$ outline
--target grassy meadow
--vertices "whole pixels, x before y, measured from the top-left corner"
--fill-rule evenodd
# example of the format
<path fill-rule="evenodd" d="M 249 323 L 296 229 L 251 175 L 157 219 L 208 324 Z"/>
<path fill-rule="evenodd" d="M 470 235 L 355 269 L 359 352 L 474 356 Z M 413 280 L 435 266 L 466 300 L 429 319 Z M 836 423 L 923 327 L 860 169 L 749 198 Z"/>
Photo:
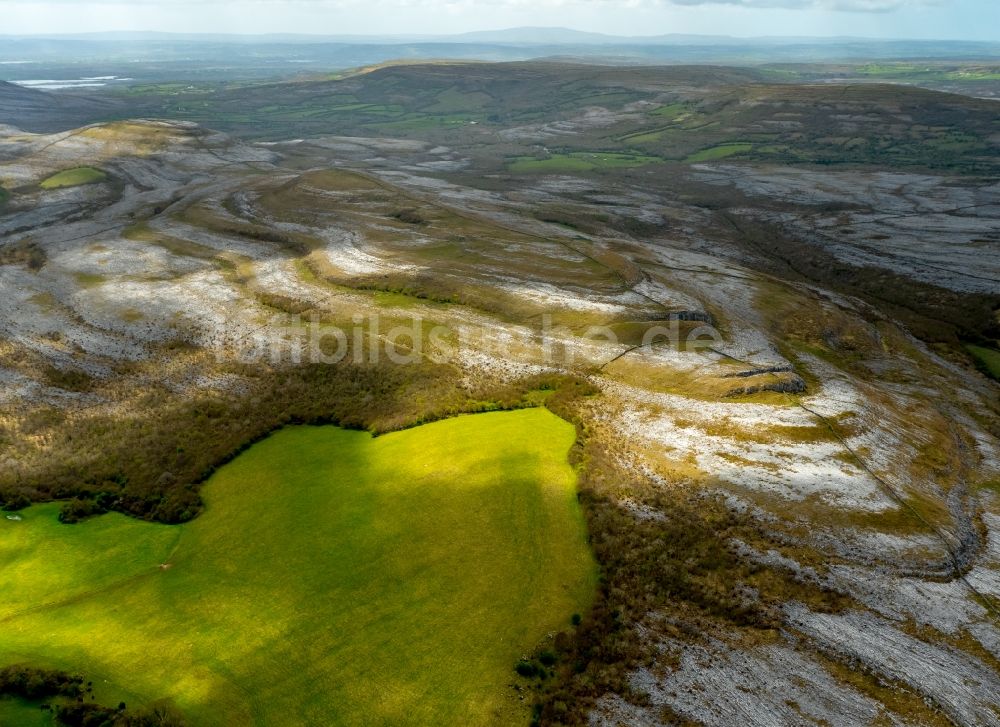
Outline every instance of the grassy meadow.
<path fill-rule="evenodd" d="M 749 143 L 730 143 L 728 144 L 723 144 L 701 150 L 687 157 L 686 161 L 689 163 L 694 163 L 719 160 L 732 156 L 749 153 L 752 149 L 753 145 Z"/>
<path fill-rule="evenodd" d="M 40 183 L 40 188 L 48 190 L 79 186 L 104 181 L 107 175 L 101 170 L 91 167 L 79 167 L 59 172 L 49 177 Z"/>
<path fill-rule="evenodd" d="M 514 173 L 540 172 L 549 173 L 580 172 L 608 169 L 617 169 L 628 168 L 661 162 L 661 158 L 639 154 L 603 152 L 582 152 L 578 153 L 555 154 L 546 158 L 522 157 L 517 158 L 508 163 L 508 170 Z"/>
<path fill-rule="evenodd" d="M 965 347 L 984 371 L 994 378 L 1000 380 L 1000 351 L 990 348 L 970 344 Z"/>
<path fill-rule="evenodd" d="M 167 697 L 197 725 L 298 724 L 310 725 L 515 724 L 528 721 L 528 706 L 510 689 L 515 661 L 536 649 L 548 633 L 569 628 L 571 614 L 587 611 L 596 582 L 596 568 L 586 544 L 586 527 L 576 497 L 576 476 L 566 457 L 575 435 L 574 428 L 543 408 L 459 417 L 377 437 L 334 427 L 293 426 L 279 431 L 219 470 L 204 486 L 205 513 L 182 526 L 156 525 L 111 513 L 70 526 L 56 523 L 56 504 L 36 505 L 20 513 L 22 520 L 0 520 L 0 664 L 23 662 L 81 673 L 93 681 L 98 702 L 137 704 Z M 0 717 L 29 713 L 24 705 L 0 700 Z"/>
<path fill-rule="evenodd" d="M 57 724 L 52 711 L 41 711 L 38 705 L 26 703 L 18 699 L 0 697 L 0 725 L 7 725 L 19 727 L 48 727 Z"/>

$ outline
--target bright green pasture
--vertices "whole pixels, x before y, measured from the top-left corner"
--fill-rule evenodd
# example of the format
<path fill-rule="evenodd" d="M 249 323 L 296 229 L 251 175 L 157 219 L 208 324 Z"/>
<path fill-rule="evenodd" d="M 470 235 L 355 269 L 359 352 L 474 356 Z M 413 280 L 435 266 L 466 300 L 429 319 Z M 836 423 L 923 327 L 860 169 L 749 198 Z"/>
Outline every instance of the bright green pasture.
<path fill-rule="evenodd" d="M 984 367 L 994 378 L 1000 379 L 1000 351 L 993 349 L 970 344 L 965 347 Z"/>
<path fill-rule="evenodd" d="M 576 152 L 567 154 L 555 154 L 542 160 L 534 157 L 518 157 L 508 163 L 508 170 L 515 173 L 536 172 L 546 172 L 550 173 L 590 171 L 597 169 L 609 169 L 635 167 L 663 161 L 659 157 L 635 154 L 603 152 Z"/>
<path fill-rule="evenodd" d="M 78 186 L 102 181 L 106 179 L 106 174 L 101 170 L 90 167 L 79 167 L 62 171 L 53 175 L 46 179 L 40 184 L 41 188 L 49 190 L 61 188 Z"/>
<path fill-rule="evenodd" d="M 652 115 L 670 118 L 676 118 L 685 112 L 688 108 L 687 104 L 680 102 L 676 102 L 658 107 L 650 112 Z"/>
<path fill-rule="evenodd" d="M 53 504 L 28 508 L 22 521 L 0 520 L 0 663 L 27 662 L 79 672 L 94 680 L 99 701 L 135 704 L 168 696 L 198 725 L 447 725 L 516 724 L 528 721 L 524 705 L 509 688 L 514 663 L 553 631 L 567 628 L 571 614 L 587 609 L 597 578 L 567 456 L 575 429 L 542 408 L 460 417 L 378 437 L 334 427 L 288 427 L 259 443 L 219 470 L 204 486 L 206 511 L 184 526 L 156 526 L 111 513 L 70 527 L 56 524 Z"/>

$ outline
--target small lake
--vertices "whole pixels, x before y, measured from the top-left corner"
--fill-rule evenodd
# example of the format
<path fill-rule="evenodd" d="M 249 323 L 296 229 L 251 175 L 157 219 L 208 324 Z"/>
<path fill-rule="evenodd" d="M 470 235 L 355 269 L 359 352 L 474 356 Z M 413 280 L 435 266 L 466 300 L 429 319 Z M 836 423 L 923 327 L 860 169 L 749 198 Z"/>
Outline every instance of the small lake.
<path fill-rule="evenodd" d="M 43 90 L 54 90 L 97 87 L 101 87 L 133 81 L 135 79 L 115 76 L 101 76 L 97 77 L 86 77 L 75 79 L 34 79 L 15 81 L 11 82 L 21 86 Z"/>

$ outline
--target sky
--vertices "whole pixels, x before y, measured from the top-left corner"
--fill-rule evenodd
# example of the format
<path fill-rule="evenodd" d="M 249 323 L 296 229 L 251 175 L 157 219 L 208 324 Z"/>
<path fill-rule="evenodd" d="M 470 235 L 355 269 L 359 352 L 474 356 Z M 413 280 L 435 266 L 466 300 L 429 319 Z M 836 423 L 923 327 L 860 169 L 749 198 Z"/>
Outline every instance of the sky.
<path fill-rule="evenodd" d="M 621 35 L 653 35 L 669 33 L 715 34 L 739 36 L 851 36 L 888 38 L 1000 40 L 1000 0 L 139 0 L 131 2 L 86 2 L 82 0 L 0 0 L 0 35 L 132 31 L 236 33 L 383 34 L 444 34 L 525 26 L 556 26 Z"/>

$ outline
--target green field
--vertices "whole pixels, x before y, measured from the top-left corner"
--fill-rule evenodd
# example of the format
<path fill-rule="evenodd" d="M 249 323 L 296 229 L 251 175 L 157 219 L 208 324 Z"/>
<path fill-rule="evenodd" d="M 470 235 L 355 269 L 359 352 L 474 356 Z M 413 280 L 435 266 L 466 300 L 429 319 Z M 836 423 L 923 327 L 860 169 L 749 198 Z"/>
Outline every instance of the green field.
<path fill-rule="evenodd" d="M 668 105 L 661 106 L 649 112 L 653 115 L 670 118 L 676 118 L 685 112 L 688 108 L 687 104 L 680 102 L 676 102 Z"/>
<path fill-rule="evenodd" d="M 604 169 L 614 169 L 634 167 L 663 161 L 659 157 L 635 154 L 603 152 L 577 152 L 566 154 L 555 154 L 547 158 L 518 157 L 507 164 L 509 171 L 516 173 L 537 172 L 557 173 L 564 172 L 580 172 Z"/>
<path fill-rule="evenodd" d="M 744 154 L 752 150 L 753 145 L 749 143 L 727 143 L 701 150 L 687 157 L 686 162 L 693 163 L 717 160 L 740 154 Z"/>
<path fill-rule="evenodd" d="M 17 699 L 0 697 L 0 725 L 12 727 L 47 727 L 57 724 L 51 711 L 41 711 L 38 705 L 25 703 Z"/>
<path fill-rule="evenodd" d="M 1000 380 L 1000 351 L 993 349 L 970 344 L 965 346 L 969 352 L 986 371 L 994 378 Z"/>
<path fill-rule="evenodd" d="M 571 614 L 587 610 L 596 581 L 596 568 L 586 545 L 586 528 L 575 494 L 575 473 L 566 460 L 575 429 L 543 408 L 460 417 L 378 437 L 334 427 L 288 427 L 262 441 L 219 470 L 204 486 L 205 513 L 183 526 L 155 525 L 111 513 L 73 526 L 56 523 L 57 504 L 36 505 L 21 513 L 22 521 L 0 520 L 0 664 L 24 662 L 81 673 L 94 681 L 98 702 L 135 704 L 168 697 L 196 724 L 437 725 L 519 724 L 527 721 L 526 705 L 509 689 L 516 659 L 532 652 L 549 632 L 569 628 Z M 0 718 L 28 708 L 0 700 Z"/>
<path fill-rule="evenodd" d="M 93 183 L 104 181 L 107 175 L 101 170 L 91 167 L 78 167 L 71 169 L 65 170 L 49 177 L 40 184 L 41 188 L 47 190 L 78 186 Z"/>

